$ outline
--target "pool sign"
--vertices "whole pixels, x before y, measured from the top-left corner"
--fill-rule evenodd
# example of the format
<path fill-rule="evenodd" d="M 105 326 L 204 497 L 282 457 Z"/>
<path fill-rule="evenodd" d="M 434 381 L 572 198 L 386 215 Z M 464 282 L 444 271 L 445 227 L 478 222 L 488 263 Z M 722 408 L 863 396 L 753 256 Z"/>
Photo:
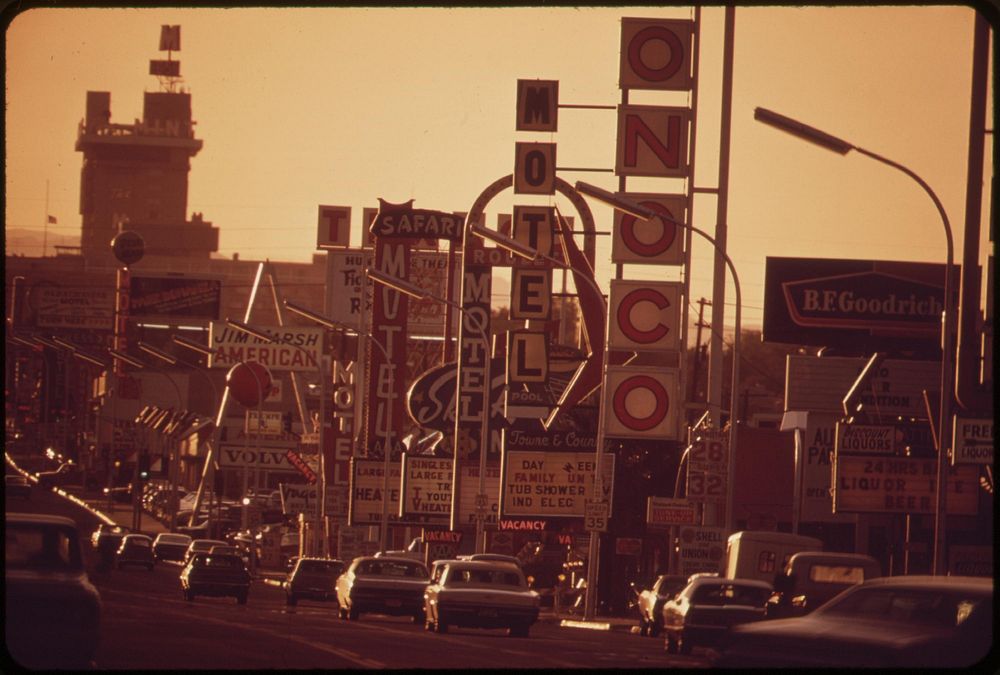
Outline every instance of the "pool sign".
<path fill-rule="evenodd" d="M 609 437 L 628 437 L 655 438 L 677 440 L 677 408 L 680 402 L 678 370 L 673 368 L 657 369 L 634 367 L 608 367 L 607 372 L 607 383 L 605 395 L 605 434 Z"/>

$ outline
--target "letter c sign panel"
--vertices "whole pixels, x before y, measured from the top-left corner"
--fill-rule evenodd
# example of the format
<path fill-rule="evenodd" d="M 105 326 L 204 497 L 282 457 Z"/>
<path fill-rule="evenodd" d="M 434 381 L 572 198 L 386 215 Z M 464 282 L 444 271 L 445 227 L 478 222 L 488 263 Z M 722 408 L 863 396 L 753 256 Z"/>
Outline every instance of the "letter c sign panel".
<path fill-rule="evenodd" d="M 680 349 L 679 335 L 682 284 L 678 282 L 663 282 L 611 280 L 609 346 L 612 349 L 633 350 L 675 351 Z"/>
<path fill-rule="evenodd" d="M 652 370 L 646 368 L 628 367 L 609 367 L 607 371 L 607 389 L 605 393 L 605 436 L 610 437 L 629 437 L 677 440 L 677 409 L 680 404 L 678 370 L 673 368 Z"/>

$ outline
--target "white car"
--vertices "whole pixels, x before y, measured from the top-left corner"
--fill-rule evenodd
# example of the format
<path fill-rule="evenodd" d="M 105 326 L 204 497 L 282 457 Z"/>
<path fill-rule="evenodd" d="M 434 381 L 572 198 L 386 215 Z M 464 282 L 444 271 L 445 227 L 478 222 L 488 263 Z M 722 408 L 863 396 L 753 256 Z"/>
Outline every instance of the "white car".
<path fill-rule="evenodd" d="M 402 616 L 412 616 L 415 624 L 423 620 L 423 594 L 429 580 L 428 571 L 423 563 L 409 558 L 384 556 L 363 556 L 354 559 L 346 571 L 336 581 L 336 592 L 340 619 L 355 620 L 364 612 Z"/>
<path fill-rule="evenodd" d="M 529 589 L 523 573 L 517 566 L 502 561 L 446 561 L 439 579 L 427 586 L 424 595 L 425 628 L 440 633 L 447 632 L 449 625 L 486 628 L 507 628 L 511 637 L 527 637 L 531 627 L 538 619 L 541 596 Z"/>

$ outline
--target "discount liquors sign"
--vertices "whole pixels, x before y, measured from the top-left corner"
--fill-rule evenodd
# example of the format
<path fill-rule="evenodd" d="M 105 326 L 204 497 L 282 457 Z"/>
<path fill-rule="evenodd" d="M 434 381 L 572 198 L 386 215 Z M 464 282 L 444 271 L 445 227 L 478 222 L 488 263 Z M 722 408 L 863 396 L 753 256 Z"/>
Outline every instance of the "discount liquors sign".
<path fill-rule="evenodd" d="M 992 419 L 975 419 L 956 417 L 954 421 L 953 464 L 992 464 L 994 460 L 994 423 Z"/>

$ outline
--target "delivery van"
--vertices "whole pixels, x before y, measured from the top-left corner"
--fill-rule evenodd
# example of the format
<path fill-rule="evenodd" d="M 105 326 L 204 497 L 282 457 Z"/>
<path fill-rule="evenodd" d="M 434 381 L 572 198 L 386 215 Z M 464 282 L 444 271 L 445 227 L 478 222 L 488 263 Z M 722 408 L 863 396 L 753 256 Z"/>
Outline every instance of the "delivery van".
<path fill-rule="evenodd" d="M 772 531 L 741 531 L 733 534 L 728 538 L 725 562 L 723 568 L 726 578 L 754 579 L 773 583 L 777 574 L 783 571 L 790 558 L 799 551 L 822 551 L 822 542 L 817 538 Z"/>
<path fill-rule="evenodd" d="M 851 553 L 831 553 L 815 551 L 802 551 L 793 555 L 784 569 L 774 580 L 774 591 L 766 607 L 767 618 L 781 618 L 799 616 L 809 613 L 851 586 L 881 576 L 881 570 L 878 561 L 868 555 Z"/>

